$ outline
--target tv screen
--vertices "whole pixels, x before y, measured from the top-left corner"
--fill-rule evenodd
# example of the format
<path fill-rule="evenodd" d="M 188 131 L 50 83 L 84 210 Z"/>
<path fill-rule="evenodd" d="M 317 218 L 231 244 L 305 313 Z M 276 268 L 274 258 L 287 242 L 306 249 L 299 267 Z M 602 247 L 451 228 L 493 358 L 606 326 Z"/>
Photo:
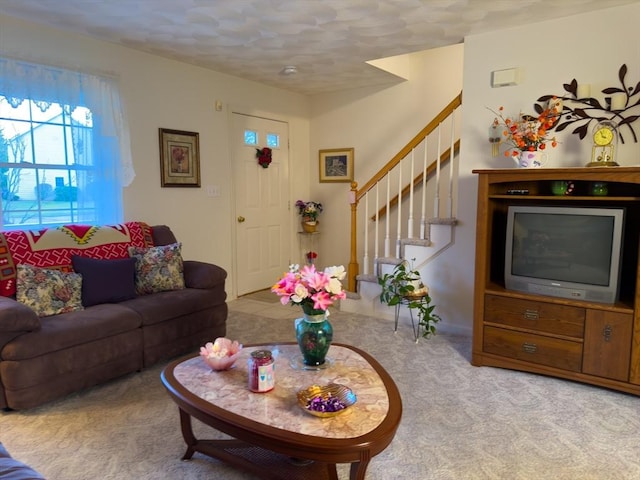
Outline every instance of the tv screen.
<path fill-rule="evenodd" d="M 624 209 L 576 207 L 512 206 L 508 209 L 505 266 L 505 286 L 510 289 L 561 297 L 612 303 L 617 301 Z"/>

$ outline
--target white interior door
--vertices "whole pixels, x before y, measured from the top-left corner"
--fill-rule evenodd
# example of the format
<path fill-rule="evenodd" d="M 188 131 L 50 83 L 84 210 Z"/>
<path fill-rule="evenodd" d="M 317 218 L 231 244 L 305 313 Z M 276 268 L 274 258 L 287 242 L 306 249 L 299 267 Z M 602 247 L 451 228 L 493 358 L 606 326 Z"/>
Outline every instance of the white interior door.
<path fill-rule="evenodd" d="M 236 281 L 237 295 L 242 295 L 269 287 L 282 275 L 289 265 L 290 245 L 288 170 L 288 123 L 243 114 L 233 113 L 232 144 L 232 159 L 235 194 L 236 236 Z M 259 165 L 256 156 L 256 149 L 265 147 L 272 148 L 272 162 L 266 169 Z"/>

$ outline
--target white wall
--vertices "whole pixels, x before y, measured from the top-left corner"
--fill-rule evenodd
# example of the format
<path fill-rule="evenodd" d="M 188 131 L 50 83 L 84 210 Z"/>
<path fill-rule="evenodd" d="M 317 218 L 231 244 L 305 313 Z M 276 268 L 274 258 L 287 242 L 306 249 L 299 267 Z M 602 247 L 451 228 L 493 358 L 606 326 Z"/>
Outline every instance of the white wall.
<path fill-rule="evenodd" d="M 319 183 L 318 150 L 323 149 L 354 147 L 354 179 L 361 187 L 367 181 L 420 131 L 462 90 L 463 45 L 455 45 L 408 55 L 410 68 L 410 79 L 397 85 L 348 90 L 337 93 L 314 96 L 312 100 L 311 143 L 311 172 L 310 180 L 312 197 L 304 200 L 320 201 L 326 209 L 320 218 L 320 261 L 321 265 L 348 264 L 350 233 L 348 194 L 351 186 L 347 183 Z"/>
<path fill-rule="evenodd" d="M 235 295 L 232 258 L 233 198 L 230 162 L 230 108 L 248 113 L 257 113 L 289 122 L 291 143 L 291 191 L 294 198 L 308 195 L 309 117 L 309 101 L 307 97 L 125 48 L 6 17 L 0 16 L 0 54 L 28 60 L 99 73 L 107 73 L 118 77 L 130 124 L 132 148 L 136 176 L 134 182 L 124 192 L 125 220 L 141 220 L 151 224 L 168 224 L 182 243 L 185 258 L 213 262 L 225 268 L 231 274 L 226 285 L 232 299 Z M 203 186 L 216 185 L 220 187 L 220 198 L 206 197 L 206 188 L 160 188 L 160 173 L 158 127 L 199 132 L 201 155 L 201 182 Z M 223 112 L 217 112 L 214 107 L 216 99 L 223 103 Z M 291 232 L 291 242 L 297 242 L 296 234 Z"/>

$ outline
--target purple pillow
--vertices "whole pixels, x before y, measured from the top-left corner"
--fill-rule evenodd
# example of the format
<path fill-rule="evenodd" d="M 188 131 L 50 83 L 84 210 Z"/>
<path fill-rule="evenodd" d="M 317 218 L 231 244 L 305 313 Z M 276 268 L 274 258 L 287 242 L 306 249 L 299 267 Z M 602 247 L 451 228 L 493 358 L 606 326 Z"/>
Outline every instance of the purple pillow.
<path fill-rule="evenodd" d="M 136 297 L 135 286 L 135 258 L 103 260 L 73 255 L 72 262 L 74 271 L 82 275 L 82 304 L 86 307 L 93 305 L 105 303 L 116 303 Z"/>

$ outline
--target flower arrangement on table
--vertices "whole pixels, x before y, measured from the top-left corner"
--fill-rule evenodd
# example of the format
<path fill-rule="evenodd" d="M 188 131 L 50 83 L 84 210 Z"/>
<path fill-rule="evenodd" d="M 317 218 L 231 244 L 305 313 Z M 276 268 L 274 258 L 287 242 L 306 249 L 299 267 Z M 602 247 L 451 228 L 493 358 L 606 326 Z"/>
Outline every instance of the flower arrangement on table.
<path fill-rule="evenodd" d="M 268 168 L 269 165 L 272 161 L 272 148 L 265 147 L 261 149 L 256 149 L 256 156 L 258 160 L 258 164 L 264 168 Z"/>
<path fill-rule="evenodd" d="M 305 202 L 301 200 L 297 200 L 295 205 L 298 209 L 298 213 L 303 219 L 303 221 L 310 222 L 317 222 L 318 216 L 322 213 L 323 209 L 322 204 L 317 202 L 311 201 Z"/>
<path fill-rule="evenodd" d="M 498 112 L 491 110 L 496 116 L 491 127 L 495 130 L 502 129 L 500 139 L 505 136 L 506 142 L 510 143 L 510 148 L 505 151 L 505 156 L 510 157 L 517 157 L 522 152 L 544 151 L 549 143 L 553 147 L 557 147 L 557 142 L 555 136 L 551 136 L 549 132 L 560 118 L 560 114 L 559 110 L 563 107 L 558 103 L 550 102 L 550 105 L 545 109 L 536 117 L 521 113 L 516 117 L 503 116 L 504 107 L 499 107 Z"/>
<path fill-rule="evenodd" d="M 346 298 L 346 293 L 343 289 L 341 281 L 346 277 L 344 266 L 333 266 L 325 268 L 324 271 L 318 271 L 313 264 L 301 268 L 296 264 L 289 266 L 289 270 L 270 290 L 278 295 L 282 304 L 300 305 L 305 313 L 309 315 L 316 315 L 323 314 L 332 304 L 338 300 Z"/>

